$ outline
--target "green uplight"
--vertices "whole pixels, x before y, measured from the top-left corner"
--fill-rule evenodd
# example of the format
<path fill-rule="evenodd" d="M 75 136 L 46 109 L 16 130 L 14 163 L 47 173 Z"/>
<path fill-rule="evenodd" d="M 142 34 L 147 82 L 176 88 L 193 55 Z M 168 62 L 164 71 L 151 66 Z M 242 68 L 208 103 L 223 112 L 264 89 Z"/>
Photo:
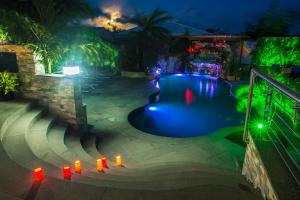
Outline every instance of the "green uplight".
<path fill-rule="evenodd" d="M 259 129 L 262 129 L 263 128 L 263 124 L 259 123 L 258 126 Z"/>

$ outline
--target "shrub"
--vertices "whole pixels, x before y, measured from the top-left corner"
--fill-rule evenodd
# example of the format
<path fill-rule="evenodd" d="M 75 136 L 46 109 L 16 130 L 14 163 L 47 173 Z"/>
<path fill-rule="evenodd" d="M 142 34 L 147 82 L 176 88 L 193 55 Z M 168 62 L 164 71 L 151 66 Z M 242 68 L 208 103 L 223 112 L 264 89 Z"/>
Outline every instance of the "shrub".
<path fill-rule="evenodd" d="M 17 75 L 10 73 L 6 71 L 2 72 L 0 72 L 0 92 L 1 96 L 5 96 L 13 94 L 16 92 L 17 92 L 18 80 Z"/>
<path fill-rule="evenodd" d="M 2 42 L 6 42 L 11 40 L 11 39 L 5 27 L 4 27 L 0 25 L 0 44 Z"/>

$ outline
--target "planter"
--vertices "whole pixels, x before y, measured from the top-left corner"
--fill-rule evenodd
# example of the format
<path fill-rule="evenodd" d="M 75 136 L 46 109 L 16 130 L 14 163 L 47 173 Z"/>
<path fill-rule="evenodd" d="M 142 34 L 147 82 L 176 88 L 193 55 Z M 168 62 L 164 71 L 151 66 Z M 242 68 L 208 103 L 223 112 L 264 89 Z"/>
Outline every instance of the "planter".
<path fill-rule="evenodd" d="M 147 78 L 147 75 L 146 77 L 145 72 L 134 72 L 126 71 L 122 71 L 121 74 L 122 77 L 133 78 Z"/>

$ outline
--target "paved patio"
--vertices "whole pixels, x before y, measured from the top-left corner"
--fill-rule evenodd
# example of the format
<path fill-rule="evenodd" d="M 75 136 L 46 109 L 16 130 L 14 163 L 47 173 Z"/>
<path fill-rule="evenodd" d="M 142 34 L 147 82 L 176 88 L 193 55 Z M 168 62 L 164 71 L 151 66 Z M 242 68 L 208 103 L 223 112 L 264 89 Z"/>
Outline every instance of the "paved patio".
<path fill-rule="evenodd" d="M 63 155 L 59 154 L 34 156 L 31 141 L 23 141 L 22 146 L 8 146 L 7 139 L 13 142 L 13 137 L 5 136 L 0 146 L 1 167 L 0 174 L 0 199 L 39 199 L 43 200 L 72 199 L 107 200 L 122 199 L 126 200 L 169 199 L 189 199 L 193 200 L 204 199 L 252 199 L 261 199 L 259 193 L 243 178 L 235 164 L 235 159 L 242 159 L 244 150 L 241 146 L 232 144 L 223 137 L 233 131 L 239 131 L 242 127 L 228 128 L 204 137 L 181 139 L 160 137 L 140 132 L 131 126 L 127 120 L 127 116 L 130 111 L 145 104 L 149 95 L 154 92 L 152 85 L 143 80 L 133 80 L 115 78 L 106 80 L 102 83 L 103 87 L 97 87 L 98 94 L 89 95 L 84 98 L 88 104 L 88 112 L 90 123 L 94 125 L 92 131 L 100 137 L 99 151 L 112 159 L 117 153 L 123 156 L 124 164 L 134 172 L 117 174 L 94 174 L 90 178 L 88 172 L 79 175 L 73 174 L 73 181 L 66 181 L 61 178 L 61 168 L 55 166 L 55 162 L 59 162 L 58 156 L 62 156 L 61 164 L 68 163 L 67 158 Z M 20 127 L 13 125 L 23 123 L 18 119 L 26 119 L 33 110 L 28 109 L 29 103 L 21 101 L 0 102 L 0 121 L 1 133 L 12 134 L 12 136 L 18 132 L 9 131 Z M 46 176 L 44 181 L 38 184 L 33 181 L 32 169 L 38 165 L 42 165 L 45 169 Z M 36 121 L 32 119 L 34 131 L 48 117 Z M 18 158 L 23 155 L 33 157 L 23 165 Z M 47 148 L 58 145 L 64 141 L 57 141 Z M 33 152 L 21 150 L 30 147 Z M 22 130 L 19 130 L 18 137 L 23 135 Z M 35 165 L 27 167 L 33 160 Z M 42 130 L 35 134 L 44 134 Z M 77 143 L 80 147 L 80 137 Z M 58 173 L 58 177 L 51 173 Z M 24 124 L 27 128 L 32 126 Z"/>

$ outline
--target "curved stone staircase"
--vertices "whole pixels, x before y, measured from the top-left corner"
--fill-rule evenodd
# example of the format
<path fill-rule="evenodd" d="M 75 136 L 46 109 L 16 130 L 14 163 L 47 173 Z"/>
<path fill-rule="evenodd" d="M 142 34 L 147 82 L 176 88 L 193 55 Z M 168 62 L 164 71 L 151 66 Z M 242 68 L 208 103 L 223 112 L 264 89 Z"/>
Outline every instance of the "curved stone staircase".
<path fill-rule="evenodd" d="M 213 168 L 195 163 L 172 163 L 145 165 L 128 163 L 128 165 L 125 160 L 125 167 L 115 167 L 113 161 L 108 160 L 109 169 L 105 169 L 105 173 L 99 173 L 96 169 L 96 160 L 102 156 L 97 149 L 97 136 L 93 134 L 81 134 L 67 128 L 67 125 L 60 123 L 56 116 L 49 114 L 46 109 L 35 106 L 29 103 L 22 103 L 21 108 L 16 109 L 0 123 L 1 127 L 1 158 L 5 154 L 3 163 L 7 163 L 6 167 L 14 166 L 11 168 L 16 170 L 20 173 L 19 167 L 23 173 L 26 178 L 26 182 L 32 182 L 32 170 L 37 167 L 42 167 L 47 176 L 35 194 L 35 199 L 147 199 L 154 196 L 158 199 L 180 199 L 184 198 L 193 199 L 197 199 L 201 196 L 206 197 L 203 199 L 260 199 L 259 193 L 251 188 L 251 186 L 241 174 L 221 169 Z M 75 160 L 80 160 L 82 164 L 82 174 L 77 174 L 73 173 L 71 181 L 62 180 L 62 167 L 65 165 L 72 165 Z M 31 189 L 28 189 L 26 194 L 13 193 L 11 189 L 5 191 L 2 195 L 8 195 L 13 199 L 17 198 L 26 199 L 30 193 Z M 3 191 L 0 183 L 0 200 Z M 19 165 L 12 165 L 11 160 Z M 189 195 L 183 198 L 183 194 Z M 52 195 L 49 196 L 49 190 Z M 74 192 L 75 189 L 80 191 Z M 62 186 L 63 190 L 59 189 Z"/>

